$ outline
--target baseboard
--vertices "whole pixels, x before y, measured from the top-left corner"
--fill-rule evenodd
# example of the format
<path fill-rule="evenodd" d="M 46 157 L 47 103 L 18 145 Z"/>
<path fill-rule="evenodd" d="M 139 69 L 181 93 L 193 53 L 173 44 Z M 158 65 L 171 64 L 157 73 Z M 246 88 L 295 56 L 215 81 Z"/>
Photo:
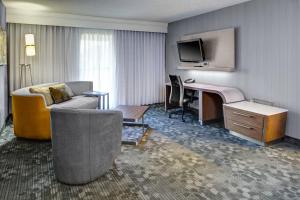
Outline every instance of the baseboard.
<path fill-rule="evenodd" d="M 1 134 L 6 126 L 7 126 L 11 124 L 12 124 L 12 114 L 9 114 L 6 118 L 4 123 L 0 129 L 0 136 Z"/>
<path fill-rule="evenodd" d="M 206 120 L 206 121 L 200 120 L 198 121 L 202 124 L 200 125 L 208 125 L 216 123 L 223 123 L 224 125 L 224 119 L 222 118 L 217 118 L 219 119 Z"/>
<path fill-rule="evenodd" d="M 254 139 L 241 134 L 233 131 L 229 131 L 230 134 L 245 140 L 249 141 L 258 145 L 265 146 L 265 143 L 261 142 L 258 141 Z"/>
<path fill-rule="evenodd" d="M 4 123 L 0 129 L 0 135 L 1 135 L 5 127 L 6 127 L 6 123 Z"/>
<path fill-rule="evenodd" d="M 300 139 L 294 138 L 289 136 L 285 136 L 284 141 L 288 142 L 289 143 L 294 144 L 298 146 L 300 146 Z"/>
<path fill-rule="evenodd" d="M 262 146 L 269 146 L 273 144 L 276 144 L 282 141 L 286 141 L 285 142 L 299 146 L 300 146 L 300 139 L 293 138 L 288 136 L 286 136 L 283 138 L 267 143 L 260 142 L 256 140 L 243 135 L 235 132 L 234 131 L 230 131 L 230 135 L 231 134 L 233 135 L 249 141 Z"/>

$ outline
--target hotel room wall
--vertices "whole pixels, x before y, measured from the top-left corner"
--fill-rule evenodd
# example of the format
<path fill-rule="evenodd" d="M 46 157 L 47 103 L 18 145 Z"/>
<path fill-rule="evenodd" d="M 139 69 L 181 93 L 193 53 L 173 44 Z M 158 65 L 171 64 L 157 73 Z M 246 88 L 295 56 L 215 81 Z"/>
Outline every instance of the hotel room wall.
<path fill-rule="evenodd" d="M 190 78 L 195 78 L 197 82 L 202 82 L 221 85 L 237 87 L 243 91 L 248 99 L 257 98 L 273 102 L 277 105 L 289 109 L 287 135 L 296 138 L 300 139 L 300 85 L 299 87 L 300 78 L 300 0 L 254 0 L 248 2 L 216 11 L 174 22 L 169 24 L 166 45 L 166 76 L 169 74 L 179 74 L 183 79 Z M 231 73 L 229 72 L 208 72 L 192 70 L 186 71 L 176 69 L 179 65 L 179 60 L 177 51 L 176 42 L 183 35 L 222 29 L 232 27 L 236 27 L 236 71 Z"/>
<path fill-rule="evenodd" d="M 4 66 L 0 66 L 0 129 L 3 127 L 7 113 L 7 67 L 5 64 Z M 6 30 L 6 17 L 5 8 L 1 0 L 0 2 L 0 21 L 2 29 Z"/>

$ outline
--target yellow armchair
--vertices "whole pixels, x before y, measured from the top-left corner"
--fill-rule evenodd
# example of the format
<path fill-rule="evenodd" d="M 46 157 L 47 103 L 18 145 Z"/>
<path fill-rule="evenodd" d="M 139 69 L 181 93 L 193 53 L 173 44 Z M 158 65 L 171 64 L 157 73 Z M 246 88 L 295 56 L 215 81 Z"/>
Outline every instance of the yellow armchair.
<path fill-rule="evenodd" d="M 25 96 L 13 95 L 12 98 L 13 123 L 14 127 L 14 134 L 18 137 L 26 138 L 28 139 L 47 140 L 51 139 L 50 116 L 50 110 L 46 106 L 44 98 L 42 95 L 35 95 Z"/>

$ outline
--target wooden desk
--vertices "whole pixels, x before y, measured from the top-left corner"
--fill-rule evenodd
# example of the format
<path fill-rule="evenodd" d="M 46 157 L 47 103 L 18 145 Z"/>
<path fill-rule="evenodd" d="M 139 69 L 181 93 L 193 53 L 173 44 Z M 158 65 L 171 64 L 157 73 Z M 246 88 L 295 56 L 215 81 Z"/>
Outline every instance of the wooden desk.
<path fill-rule="evenodd" d="M 207 122 L 212 121 L 218 120 L 223 118 L 223 109 L 222 107 L 224 103 L 231 103 L 235 102 L 244 101 L 245 99 L 244 95 L 239 89 L 230 87 L 219 86 L 207 84 L 199 83 L 192 83 L 188 84 L 184 84 L 184 88 L 199 91 L 199 122 L 202 124 Z M 171 84 L 166 82 L 165 109 L 166 111 L 174 106 L 169 104 L 169 100 L 171 89 Z"/>

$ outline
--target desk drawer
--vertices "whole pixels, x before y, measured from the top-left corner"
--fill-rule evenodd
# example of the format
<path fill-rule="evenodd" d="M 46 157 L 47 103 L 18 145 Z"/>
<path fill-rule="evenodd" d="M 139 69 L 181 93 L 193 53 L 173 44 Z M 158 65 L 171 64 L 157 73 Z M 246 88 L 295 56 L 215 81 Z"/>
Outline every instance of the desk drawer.
<path fill-rule="evenodd" d="M 259 141 L 262 141 L 263 135 L 263 129 L 255 127 L 245 124 L 236 121 L 228 120 L 227 121 L 227 126 L 226 128 L 233 131 L 251 138 L 255 139 Z"/>
<path fill-rule="evenodd" d="M 237 109 L 227 108 L 225 105 L 224 108 L 225 117 L 230 120 L 242 123 L 243 124 L 249 125 L 252 127 L 254 127 L 262 129 L 263 127 L 264 120 L 264 116 L 249 112 Z"/>

